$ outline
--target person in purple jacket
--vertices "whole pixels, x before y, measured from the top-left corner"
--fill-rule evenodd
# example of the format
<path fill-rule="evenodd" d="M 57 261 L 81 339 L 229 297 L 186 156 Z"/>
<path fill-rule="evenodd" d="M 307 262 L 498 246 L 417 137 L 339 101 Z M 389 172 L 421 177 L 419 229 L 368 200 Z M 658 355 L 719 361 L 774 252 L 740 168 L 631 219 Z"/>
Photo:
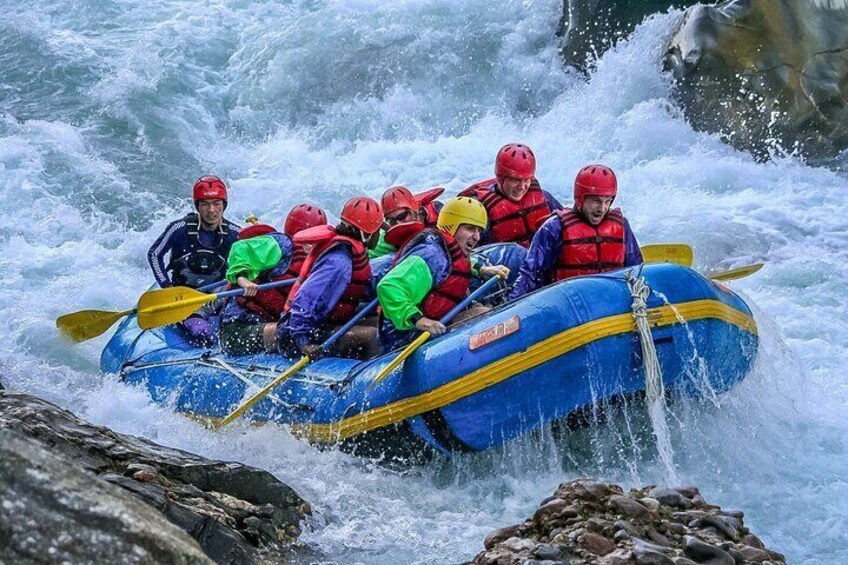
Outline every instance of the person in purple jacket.
<path fill-rule="evenodd" d="M 306 355 L 314 359 L 323 354 L 320 345 L 330 334 L 354 316 L 361 299 L 365 297 L 371 285 L 371 269 L 366 250 L 376 244 L 379 230 L 383 223 L 383 214 L 380 205 L 372 198 L 358 197 L 350 200 L 344 205 L 338 226 L 318 226 L 298 233 L 294 238 L 295 244 L 311 246 L 311 250 L 303 264 L 297 282 L 290 292 L 286 305 L 286 313 L 276 329 L 276 337 L 279 351 L 288 356 Z M 355 326 L 340 338 L 333 350 L 342 355 L 367 358 L 379 352 L 376 325 L 363 323 Z"/>
<path fill-rule="evenodd" d="M 574 207 L 552 215 L 535 234 L 510 297 L 517 298 L 549 283 L 581 275 L 594 274 L 643 263 L 643 259 L 638 243 L 627 221 L 619 209 L 610 209 L 617 194 L 617 180 L 613 170 L 603 165 L 589 165 L 580 170 L 574 182 Z"/>

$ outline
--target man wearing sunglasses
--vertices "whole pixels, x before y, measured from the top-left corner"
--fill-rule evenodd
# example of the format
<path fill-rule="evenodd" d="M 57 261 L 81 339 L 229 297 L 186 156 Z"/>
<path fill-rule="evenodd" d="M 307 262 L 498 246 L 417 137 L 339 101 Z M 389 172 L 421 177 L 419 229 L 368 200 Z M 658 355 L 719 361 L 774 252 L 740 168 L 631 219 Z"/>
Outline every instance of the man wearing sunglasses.
<path fill-rule="evenodd" d="M 384 234 L 392 227 L 402 223 L 421 222 L 426 227 L 434 227 L 443 204 L 436 199 L 444 192 L 444 188 L 435 188 L 413 195 L 409 189 L 403 186 L 393 186 L 385 191 L 381 199 L 381 205 L 384 215 L 384 228 L 380 233 L 380 238 L 375 248 L 369 251 L 369 259 L 396 253 L 397 247 L 387 242 Z"/>

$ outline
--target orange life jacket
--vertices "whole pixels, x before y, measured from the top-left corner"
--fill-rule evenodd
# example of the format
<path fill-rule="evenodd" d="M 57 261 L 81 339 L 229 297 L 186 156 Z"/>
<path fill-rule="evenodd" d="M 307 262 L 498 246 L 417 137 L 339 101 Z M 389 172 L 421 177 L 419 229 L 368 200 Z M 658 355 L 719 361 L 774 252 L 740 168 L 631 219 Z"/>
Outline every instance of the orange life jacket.
<path fill-rule="evenodd" d="M 490 234 L 489 242 L 514 242 L 528 248 L 532 238 L 544 219 L 548 217 L 552 211 L 549 207 L 544 193 L 535 177 L 531 181 L 531 185 L 527 192 L 519 202 L 515 202 L 507 198 L 496 188 L 492 190 L 492 185 L 496 183 L 496 179 L 490 179 L 471 186 L 461 192 L 459 196 L 470 196 L 479 200 L 487 210 Z"/>
<path fill-rule="evenodd" d="M 351 248 L 353 272 L 351 280 L 338 302 L 329 314 L 326 321 L 335 324 L 342 324 L 350 320 L 354 315 L 361 298 L 369 286 L 371 277 L 371 267 L 367 254 L 367 250 L 363 243 L 354 239 L 337 234 L 332 226 L 323 225 L 310 228 L 296 234 L 294 239 L 297 245 L 310 244 L 314 245 L 310 253 L 306 256 L 299 273 L 297 281 L 290 290 L 284 311 L 288 312 L 302 284 L 307 280 L 312 268 L 317 260 L 323 255 L 339 245 L 347 245 Z"/>
<path fill-rule="evenodd" d="M 625 258 L 625 234 L 623 217 L 619 209 L 612 209 L 598 226 L 593 226 L 586 221 L 573 209 L 557 212 L 562 224 L 562 247 L 555 264 L 555 280 L 561 280 L 580 275 L 593 274 L 613 270 L 624 266 Z"/>
<path fill-rule="evenodd" d="M 446 314 L 454 307 L 467 297 L 471 275 L 471 268 L 469 259 L 463 254 L 458 243 L 450 234 L 433 228 L 429 228 L 424 230 L 407 242 L 397 253 L 395 262 L 401 260 L 406 251 L 419 244 L 429 235 L 435 235 L 451 262 L 449 274 L 443 282 L 429 292 L 420 306 L 423 316 L 437 321 Z"/>

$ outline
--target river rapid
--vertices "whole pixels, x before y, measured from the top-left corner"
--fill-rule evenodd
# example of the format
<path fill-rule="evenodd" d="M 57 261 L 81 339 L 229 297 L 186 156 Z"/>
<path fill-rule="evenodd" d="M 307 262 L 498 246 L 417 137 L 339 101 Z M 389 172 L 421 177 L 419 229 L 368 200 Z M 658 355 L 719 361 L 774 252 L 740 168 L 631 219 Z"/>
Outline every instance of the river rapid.
<path fill-rule="evenodd" d="M 848 563 L 848 284 L 848 180 L 844 174 L 808 165 L 791 155 L 762 163 L 689 126 L 672 100 L 669 80 L 658 68 L 664 45 L 681 12 L 655 15 L 596 63 L 587 79 L 559 64 L 555 34 L 562 1 L 429 0 L 385 2 L 375 0 L 209 1 L 5 0 L 0 20 L 0 270 L 4 276 L 0 302 L 0 369 L 5 385 L 55 402 L 96 423 L 215 458 L 238 460 L 270 470 L 314 505 L 315 517 L 301 538 L 307 561 L 350 563 L 456 563 L 475 555 L 487 531 L 525 519 L 561 480 L 584 475 L 634 486 L 676 480 L 699 485 L 707 500 L 746 511 L 746 524 L 792 563 Z M 151 403 L 145 393 L 99 375 L 99 354 L 109 335 L 73 347 L 55 333 L 55 317 L 82 308 L 122 309 L 131 305 L 152 280 L 144 255 L 168 222 L 189 211 L 188 193 L 194 178 L 207 173 L 222 175 L 230 185 L 229 217 L 240 221 L 251 212 L 278 225 L 291 205 L 308 200 L 336 213 L 344 199 L 363 193 L 377 198 L 387 186 L 404 182 L 414 190 L 444 185 L 450 193 L 491 175 L 494 154 L 502 144 L 523 140 L 537 152 L 541 185 L 570 203 L 570 183 L 580 166 L 599 160 L 618 171 L 621 205 L 642 243 L 681 241 L 692 243 L 700 270 L 723 269 L 761 260 L 766 266 L 756 275 L 730 283 L 753 307 L 763 340 L 756 368 L 740 386 L 714 399 L 673 403 L 667 413 L 672 469 L 661 463 L 645 408 L 633 405 L 599 425 L 555 441 L 549 431 L 512 442 L 501 449 L 405 469 L 390 468 L 332 450 L 320 451 L 274 427 L 252 428 L 242 424 L 214 433 Z"/>

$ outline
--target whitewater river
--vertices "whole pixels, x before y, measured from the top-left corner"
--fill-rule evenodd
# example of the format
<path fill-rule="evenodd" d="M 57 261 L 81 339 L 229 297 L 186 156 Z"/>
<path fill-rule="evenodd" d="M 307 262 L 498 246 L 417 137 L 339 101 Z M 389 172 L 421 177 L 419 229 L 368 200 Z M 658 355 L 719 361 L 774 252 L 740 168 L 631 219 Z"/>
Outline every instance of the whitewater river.
<path fill-rule="evenodd" d="M 215 458 L 234 459 L 269 469 L 313 504 L 317 515 L 300 540 L 315 559 L 343 563 L 455 563 L 474 556 L 489 530 L 525 519 L 561 480 L 584 475 L 631 485 L 663 482 L 671 473 L 660 462 L 645 412 L 636 406 L 602 425 L 554 443 L 548 435 L 515 442 L 499 451 L 395 471 L 334 451 L 318 451 L 281 430 L 238 425 L 216 434 L 149 402 L 146 394 L 99 375 L 99 353 L 109 335 L 74 347 L 57 336 L 53 321 L 60 314 L 85 308 L 123 309 L 130 306 L 151 281 L 144 252 L 169 221 L 187 212 L 190 184 L 203 173 L 221 174 L 231 185 L 230 217 L 239 221 L 252 212 L 278 225 L 289 207 L 305 199 L 337 212 L 342 201 L 361 192 L 377 198 L 391 184 L 406 183 L 415 190 L 442 184 L 451 192 L 491 175 L 493 155 L 504 142 L 524 141 L 537 151 L 541 184 L 567 203 L 570 182 L 581 165 L 600 160 L 619 172 L 621 205 L 642 243 L 680 241 L 694 245 L 698 269 L 728 268 L 762 260 L 767 265 L 757 275 L 731 283 L 753 306 L 763 339 L 757 367 L 740 386 L 715 400 L 673 404 L 669 416 L 674 473 L 680 482 L 699 484 L 706 500 L 746 512 L 746 523 L 793 563 L 848 563 L 848 285 L 848 181 L 844 175 L 788 157 L 762 164 L 689 126 L 671 100 L 669 83 L 657 64 L 679 11 L 654 17 L 599 61 L 587 80 L 559 64 L 554 36 L 561 0 L 491 2 L 486 0 L 215 2 L 5 0 L 0 17 L 0 266 L 4 283 L 0 297 L 0 371 L 7 386 L 47 398 L 94 422 Z"/>

